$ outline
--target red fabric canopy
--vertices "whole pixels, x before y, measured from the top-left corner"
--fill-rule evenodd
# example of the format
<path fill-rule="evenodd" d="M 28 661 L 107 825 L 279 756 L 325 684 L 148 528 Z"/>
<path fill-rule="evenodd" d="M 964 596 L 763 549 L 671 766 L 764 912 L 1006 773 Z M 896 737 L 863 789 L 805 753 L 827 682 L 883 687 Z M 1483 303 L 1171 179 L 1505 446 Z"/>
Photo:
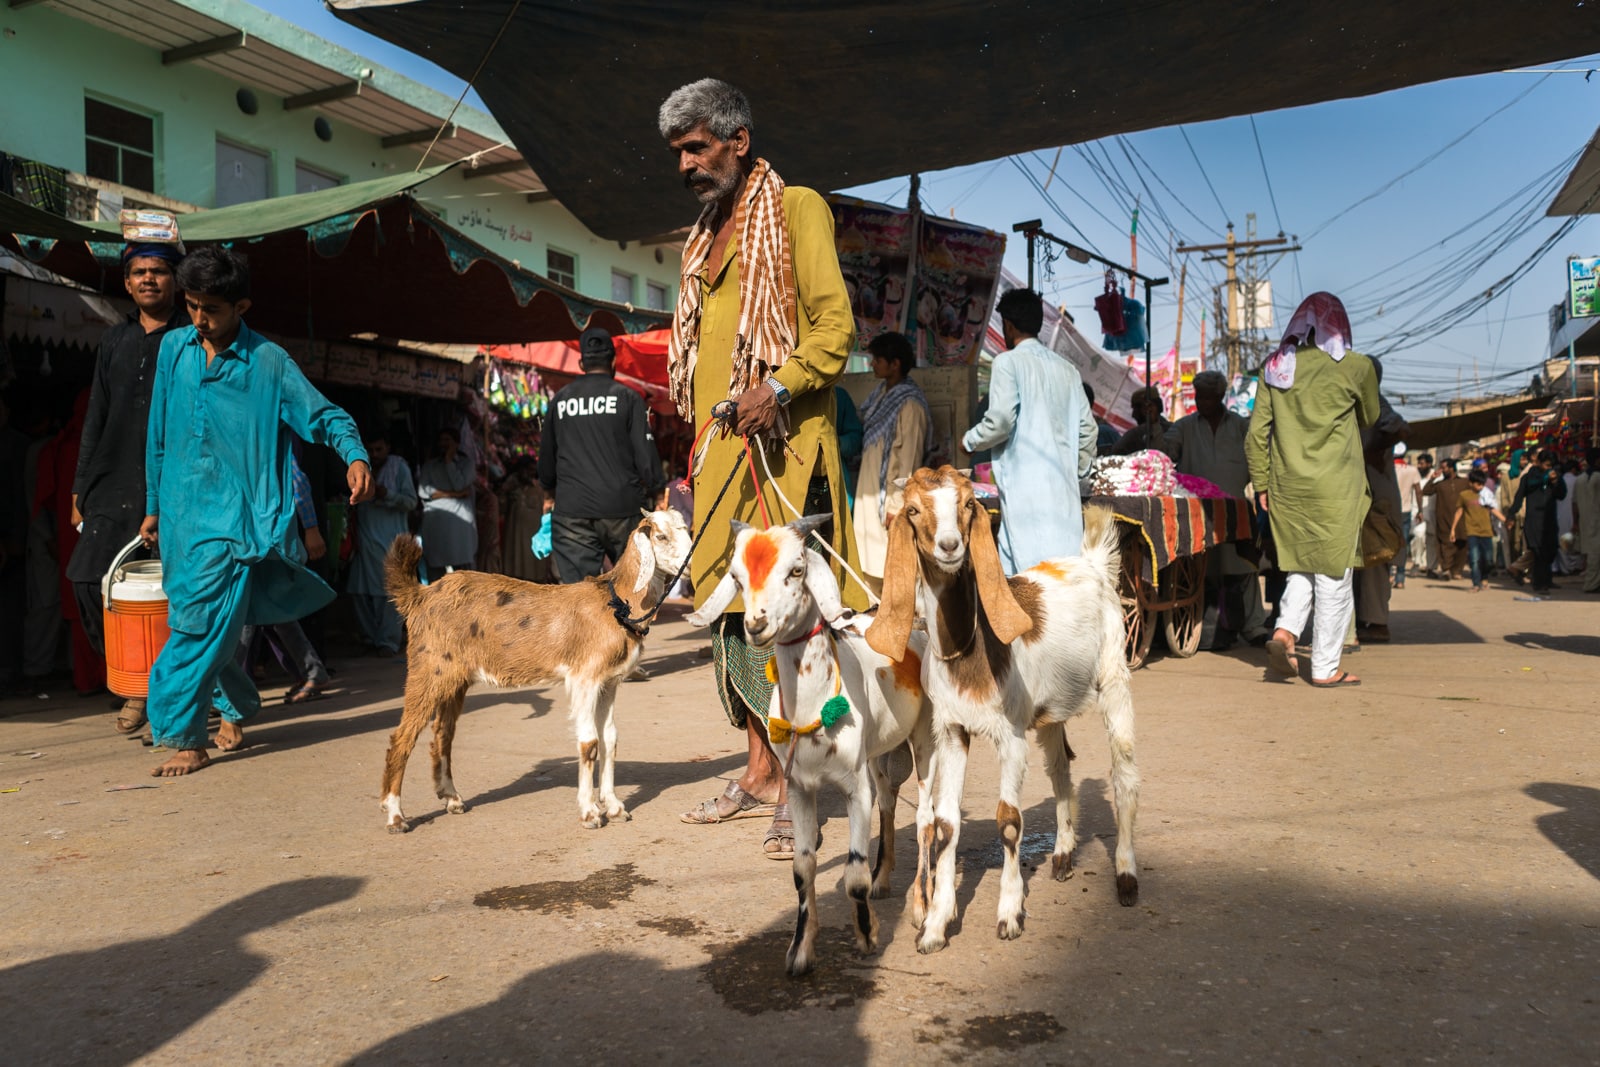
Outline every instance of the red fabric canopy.
<path fill-rule="evenodd" d="M 616 378 L 642 394 L 653 412 L 675 416 L 676 410 L 668 395 L 667 356 L 670 329 L 657 329 L 642 333 L 614 335 L 613 340 L 616 350 Z M 554 376 L 577 377 L 583 373 L 579 363 L 580 351 L 576 340 L 483 346 L 482 351 L 491 358 L 533 366 Z"/>

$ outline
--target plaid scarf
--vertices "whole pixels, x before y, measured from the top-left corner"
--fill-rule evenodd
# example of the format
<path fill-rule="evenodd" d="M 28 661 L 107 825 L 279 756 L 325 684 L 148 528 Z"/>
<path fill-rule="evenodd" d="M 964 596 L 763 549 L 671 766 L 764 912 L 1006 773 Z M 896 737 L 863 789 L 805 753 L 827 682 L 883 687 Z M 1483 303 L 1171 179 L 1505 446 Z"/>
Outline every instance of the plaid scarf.
<path fill-rule="evenodd" d="M 784 182 L 765 159 L 757 159 L 735 210 L 734 226 L 740 254 L 739 313 L 728 392 L 730 400 L 762 382 L 790 356 L 797 342 L 797 300 L 793 261 L 783 204 Z M 670 395 L 683 419 L 693 422 L 692 382 L 699 346 L 706 271 L 715 234 L 723 221 L 718 203 L 705 206 L 685 243 L 679 296 L 674 314 L 668 352 Z M 787 436 L 781 425 L 777 435 Z"/>

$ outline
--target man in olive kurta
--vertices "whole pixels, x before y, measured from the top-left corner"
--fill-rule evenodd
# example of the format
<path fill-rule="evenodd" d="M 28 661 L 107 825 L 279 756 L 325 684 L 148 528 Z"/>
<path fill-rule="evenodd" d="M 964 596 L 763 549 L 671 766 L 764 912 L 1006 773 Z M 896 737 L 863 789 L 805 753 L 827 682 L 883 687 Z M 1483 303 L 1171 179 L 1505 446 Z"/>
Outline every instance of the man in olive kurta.
<path fill-rule="evenodd" d="M 735 413 L 723 426 L 708 431 L 709 442 L 694 481 L 695 530 L 705 529 L 689 567 L 697 607 L 703 604 L 726 571 L 734 542 L 729 520 L 765 525 L 750 474 L 737 471 L 746 438 L 765 451 L 767 465 L 752 454 L 768 517 L 776 524 L 794 519 L 791 506 L 805 512 L 832 511 L 832 547 L 854 566 L 856 557 L 836 432 L 833 387 L 854 344 L 854 321 L 837 259 L 831 210 L 816 191 L 795 187 L 781 188 L 781 217 L 793 276 L 781 264 L 755 263 L 756 251 L 742 245 L 740 223 L 758 211 L 773 219 L 776 196 L 761 204 L 758 180 L 780 189 L 781 179 L 751 151 L 749 104 L 741 92 L 709 78 L 677 89 L 661 106 L 660 130 L 679 159 L 679 173 L 704 210 L 686 245 L 683 286 L 674 320 L 674 381 L 687 383 L 694 427 L 703 427 L 720 401 L 732 401 Z M 744 645 L 741 614 L 729 613 L 716 625 L 713 646 L 719 693 L 731 721 L 747 733 L 748 757 L 745 773 L 722 793 L 683 815 L 683 821 L 700 825 L 769 814 L 774 815 L 762 849 L 770 859 L 791 859 L 794 845 L 782 770 L 768 743 L 765 720 L 771 693 L 759 670 L 765 654 Z M 793 349 L 764 360 L 743 388 L 729 383 L 742 377 L 734 362 L 748 342 L 740 336 L 742 293 L 755 284 L 756 270 L 792 286 L 794 317 L 781 332 L 794 337 Z M 860 610 L 868 606 L 864 590 L 840 575 L 845 605 Z M 715 501 L 731 474 L 734 480 L 719 506 Z M 741 272 L 752 272 L 749 286 L 741 286 Z M 777 441 L 787 426 L 786 448 Z"/>
<path fill-rule="evenodd" d="M 1297 667 L 1293 649 L 1314 603 L 1315 611 L 1311 677 L 1314 685 L 1358 684 L 1360 680 L 1338 669 L 1342 645 L 1352 612 L 1351 569 L 1360 565 L 1359 533 L 1370 503 L 1359 430 L 1373 423 L 1379 415 L 1377 376 L 1370 358 L 1335 344 L 1338 358 L 1316 345 L 1326 340 L 1318 335 L 1313 343 L 1302 343 L 1286 352 L 1290 385 L 1273 386 L 1270 372 L 1263 375 L 1245 444 L 1249 471 L 1262 508 L 1268 512 L 1279 568 L 1290 576 L 1280 607 L 1279 625 L 1268 645 L 1275 665 Z"/>

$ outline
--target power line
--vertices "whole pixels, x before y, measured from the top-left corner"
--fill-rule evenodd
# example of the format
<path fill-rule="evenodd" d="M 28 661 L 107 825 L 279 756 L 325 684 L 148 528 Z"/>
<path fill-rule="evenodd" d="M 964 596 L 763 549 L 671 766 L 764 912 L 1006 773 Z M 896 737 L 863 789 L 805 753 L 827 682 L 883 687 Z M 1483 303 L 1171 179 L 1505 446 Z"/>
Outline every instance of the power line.
<path fill-rule="evenodd" d="M 1282 222 L 1260 140 L 1254 115 L 1252 114 L 1249 119 L 1251 129 L 1269 195 L 1269 199 L 1274 209 L 1274 213 L 1280 235 L 1284 232 Z"/>
<path fill-rule="evenodd" d="M 1221 200 L 1188 136 L 1185 127 L 1179 125 L 1179 131 L 1197 166 L 1220 211 L 1226 220 L 1230 217 L 1229 213 L 1223 205 Z"/>
<path fill-rule="evenodd" d="M 1466 139 L 1487 123 L 1525 98 L 1546 81 L 1552 75 L 1546 74 L 1506 103 L 1489 114 L 1452 140 L 1408 169 L 1359 199 L 1321 224 L 1307 236 L 1308 240 L 1315 237 L 1331 225 L 1352 211 L 1387 191 L 1401 181 L 1423 168 Z"/>

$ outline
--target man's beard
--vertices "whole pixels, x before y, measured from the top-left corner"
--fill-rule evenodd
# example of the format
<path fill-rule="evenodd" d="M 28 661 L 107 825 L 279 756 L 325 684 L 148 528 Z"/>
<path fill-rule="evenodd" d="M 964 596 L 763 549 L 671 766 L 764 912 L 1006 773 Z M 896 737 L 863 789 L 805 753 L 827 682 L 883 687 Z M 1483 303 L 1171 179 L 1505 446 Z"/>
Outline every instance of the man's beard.
<path fill-rule="evenodd" d="M 723 173 L 707 171 L 698 171 L 685 177 L 685 185 L 702 205 L 709 205 L 720 201 L 736 190 L 739 179 L 739 171 L 736 164 Z"/>

